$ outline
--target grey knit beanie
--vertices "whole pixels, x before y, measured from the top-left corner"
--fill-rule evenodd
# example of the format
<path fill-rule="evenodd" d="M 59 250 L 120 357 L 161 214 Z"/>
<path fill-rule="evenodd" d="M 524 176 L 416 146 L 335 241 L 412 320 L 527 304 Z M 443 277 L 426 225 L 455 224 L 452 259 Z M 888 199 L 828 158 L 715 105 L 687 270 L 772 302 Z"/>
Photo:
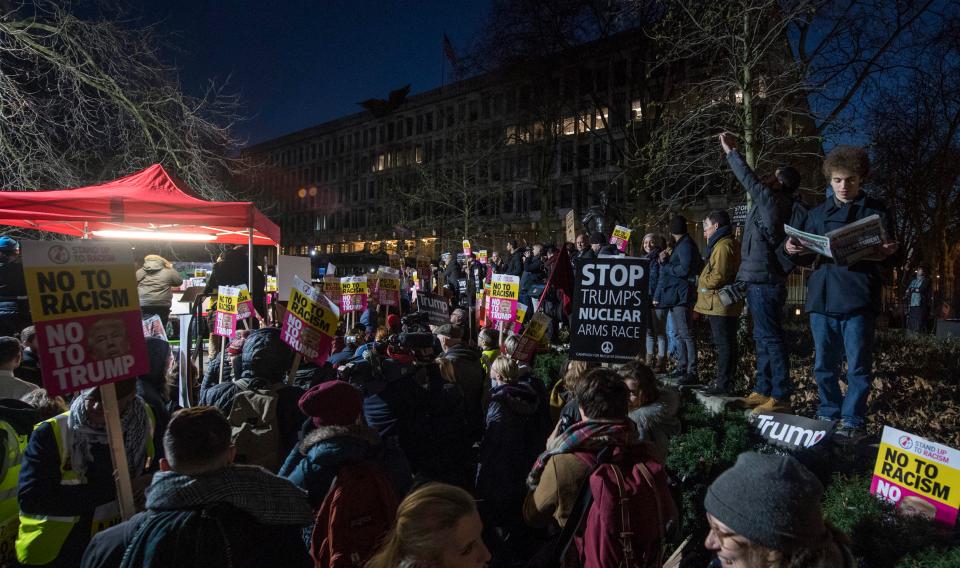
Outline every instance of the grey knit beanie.
<path fill-rule="evenodd" d="M 753 542 L 775 550 L 791 550 L 801 547 L 814 545 L 821 541 L 826 532 L 821 506 L 823 488 L 818 479 L 793 457 L 746 452 L 739 456 L 735 465 L 720 475 L 709 487 L 705 499 L 705 510 L 738 534 Z"/>

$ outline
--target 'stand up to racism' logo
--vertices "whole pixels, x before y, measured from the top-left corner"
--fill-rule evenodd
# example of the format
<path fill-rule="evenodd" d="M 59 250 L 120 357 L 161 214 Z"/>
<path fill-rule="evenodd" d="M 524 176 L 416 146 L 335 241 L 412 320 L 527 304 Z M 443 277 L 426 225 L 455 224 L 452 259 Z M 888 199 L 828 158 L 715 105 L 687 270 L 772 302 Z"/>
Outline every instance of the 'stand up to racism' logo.
<path fill-rule="evenodd" d="M 898 438 L 898 443 L 903 449 L 910 450 L 913 446 L 913 442 L 911 437 L 905 435 Z"/>
<path fill-rule="evenodd" d="M 59 245 L 53 245 L 48 250 L 48 257 L 50 261 L 56 264 L 67 264 L 70 260 L 70 254 L 66 247 Z"/>

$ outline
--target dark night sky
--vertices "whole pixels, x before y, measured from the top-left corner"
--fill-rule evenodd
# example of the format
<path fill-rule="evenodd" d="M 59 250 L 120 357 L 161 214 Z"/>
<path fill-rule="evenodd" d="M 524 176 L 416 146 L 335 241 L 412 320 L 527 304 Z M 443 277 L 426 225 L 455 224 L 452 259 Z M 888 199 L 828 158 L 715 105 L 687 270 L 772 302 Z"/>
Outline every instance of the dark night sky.
<path fill-rule="evenodd" d="M 142 10 L 143 23 L 155 23 L 163 40 L 179 46 L 165 57 L 178 68 L 185 91 L 199 95 L 210 79 L 230 79 L 229 84 L 242 95 L 250 118 L 237 129 L 250 144 L 360 111 L 356 103 L 367 98 L 386 98 L 388 92 L 411 82 L 414 95 L 441 84 L 442 35 L 445 31 L 458 51 L 464 49 L 477 32 L 488 5 L 487 1 L 449 0 L 398 1 L 348 0 L 166 0 L 149 2 Z M 445 78 L 449 81 L 450 68 L 447 64 Z"/>

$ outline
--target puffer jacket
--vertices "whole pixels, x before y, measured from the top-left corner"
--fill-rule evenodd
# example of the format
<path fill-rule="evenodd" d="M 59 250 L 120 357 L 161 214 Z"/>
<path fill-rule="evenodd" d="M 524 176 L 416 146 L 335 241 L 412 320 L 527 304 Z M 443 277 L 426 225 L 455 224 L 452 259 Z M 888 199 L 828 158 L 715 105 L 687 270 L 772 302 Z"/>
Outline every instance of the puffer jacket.
<path fill-rule="evenodd" d="M 738 302 L 730 306 L 724 306 L 717 293 L 719 289 L 727 285 L 734 283 L 740 262 L 740 256 L 738 243 L 731 233 L 730 225 L 719 229 L 708 242 L 710 256 L 699 277 L 697 299 L 694 310 L 699 313 L 707 315 L 724 316 L 736 316 L 741 313 L 743 302 Z"/>
<path fill-rule="evenodd" d="M 183 280 L 180 274 L 172 268 L 167 268 L 162 257 L 154 255 L 147 255 L 144 261 L 143 267 L 137 271 L 138 292 L 141 306 L 170 307 L 172 303 L 172 287 L 180 286 Z"/>
<path fill-rule="evenodd" d="M 790 220 L 794 199 L 789 193 L 775 190 L 764 185 L 746 163 L 738 151 L 734 150 L 727 154 L 727 161 L 738 180 L 753 200 L 753 206 L 748 213 L 744 226 L 743 244 L 741 249 L 742 261 L 737 276 L 738 281 L 761 284 L 775 284 L 784 282 L 786 275 L 777 256 L 777 252 L 785 239 L 784 224 Z"/>
<path fill-rule="evenodd" d="M 391 482 L 399 499 L 409 487 L 411 481 L 403 466 L 390 463 L 382 441 L 374 429 L 361 425 L 332 426 L 318 427 L 309 432 L 301 443 L 291 451 L 279 474 L 307 492 L 308 499 L 314 511 L 319 508 L 341 466 L 348 463 L 369 462 L 381 465 L 383 472 Z"/>
<path fill-rule="evenodd" d="M 503 522 L 518 521 L 523 500 L 526 492 L 525 479 L 537 457 L 542 450 L 544 442 L 540 435 L 541 427 L 538 414 L 540 406 L 539 396 L 529 383 L 496 385 L 491 391 L 486 417 L 486 429 L 480 447 L 476 484 L 478 496 L 482 501 L 486 519 Z"/>

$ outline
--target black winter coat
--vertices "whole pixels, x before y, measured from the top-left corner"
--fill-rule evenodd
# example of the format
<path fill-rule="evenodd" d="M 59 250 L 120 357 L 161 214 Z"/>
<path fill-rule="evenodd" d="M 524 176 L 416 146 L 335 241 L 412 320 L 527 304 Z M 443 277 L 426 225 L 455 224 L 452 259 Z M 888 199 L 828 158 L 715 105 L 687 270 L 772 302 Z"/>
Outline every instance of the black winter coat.
<path fill-rule="evenodd" d="M 881 262 L 864 260 L 849 266 L 837 266 L 831 259 L 809 255 L 800 255 L 798 262 L 814 264 L 816 268 L 808 281 L 807 298 L 805 306 L 805 312 L 833 315 L 847 315 L 867 310 L 877 313 L 881 310 L 882 269 L 892 267 L 896 262 L 897 254 Z M 851 203 L 843 204 L 831 197 L 808 212 L 805 222 L 801 230 L 820 235 L 875 214 L 879 215 L 884 224 L 888 239 L 893 239 L 893 223 L 885 204 L 862 191 Z"/>
<path fill-rule="evenodd" d="M 655 300 L 659 301 L 658 308 L 669 308 L 677 306 L 691 306 L 695 303 L 697 295 L 694 283 L 703 266 L 703 261 L 695 244 L 689 235 L 683 235 L 677 242 L 667 262 L 661 266 Z"/>
<path fill-rule="evenodd" d="M 778 249 L 782 247 L 785 236 L 783 225 L 790 221 L 794 198 L 790 194 L 772 189 L 763 185 L 738 152 L 734 150 L 727 154 L 727 161 L 738 180 L 753 200 L 753 206 L 747 216 L 741 248 L 741 262 L 736 281 L 772 284 L 784 282 L 786 275 L 777 256 Z"/>

